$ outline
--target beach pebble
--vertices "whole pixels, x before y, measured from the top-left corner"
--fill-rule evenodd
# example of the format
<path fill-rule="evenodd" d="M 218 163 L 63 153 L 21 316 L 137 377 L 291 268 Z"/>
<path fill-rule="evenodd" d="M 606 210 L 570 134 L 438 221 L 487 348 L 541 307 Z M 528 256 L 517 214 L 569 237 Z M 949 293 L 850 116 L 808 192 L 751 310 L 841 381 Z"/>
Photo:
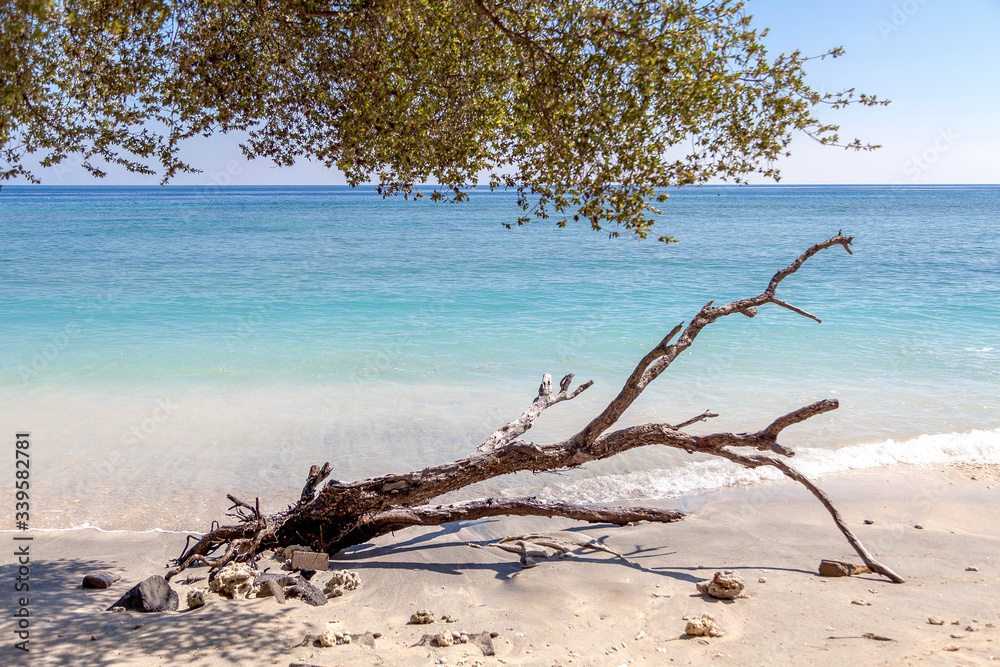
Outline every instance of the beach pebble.
<path fill-rule="evenodd" d="M 852 601 L 852 604 L 862 606 L 871 606 L 871 603 L 864 601 L 866 600 L 860 599 L 856 599 Z"/>
<path fill-rule="evenodd" d="M 327 597 L 319 588 L 307 581 L 302 581 L 292 586 L 286 587 L 283 591 L 285 598 L 298 598 L 310 606 L 321 606 L 327 604 Z"/>
<path fill-rule="evenodd" d="M 920 524 L 915 524 L 914 527 L 916 529 L 924 529 L 924 526 Z"/>
<path fill-rule="evenodd" d="M 767 579 L 764 577 L 760 577 L 758 580 L 759 583 L 763 584 L 767 582 Z"/>
<path fill-rule="evenodd" d="M 874 521 L 869 519 L 866 519 L 862 522 L 866 525 L 873 525 L 874 523 Z"/>
<path fill-rule="evenodd" d="M 933 617 L 929 617 L 927 621 L 928 624 L 935 625 L 944 625 L 945 621 L 942 619 L 938 619 Z"/>
<path fill-rule="evenodd" d="M 148 613 L 153 613 L 165 611 L 176 611 L 179 607 L 179 596 L 170 586 L 168 582 L 160 575 L 153 575 L 135 586 L 109 608 L 122 607 L 126 609 Z"/>
<path fill-rule="evenodd" d="M 326 583 L 325 588 L 328 598 L 338 597 L 343 595 L 347 591 L 356 590 L 360 585 L 361 581 L 359 573 L 355 571 L 344 570 L 340 570 L 334 572 L 330 579 Z"/>
<path fill-rule="evenodd" d="M 224 596 L 234 599 L 246 599 L 256 596 L 255 586 L 259 571 L 244 563 L 230 562 L 219 570 L 209 584 L 211 590 Z"/>
<path fill-rule="evenodd" d="M 82 584 L 82 588 L 99 589 L 104 589 L 108 588 L 113 584 L 121 579 L 121 577 L 107 572 L 98 572 L 100 573 L 89 574 L 84 577 Z"/>
<path fill-rule="evenodd" d="M 696 586 L 699 592 L 720 599 L 734 599 L 741 595 L 746 586 L 745 581 L 740 575 L 733 571 L 720 571 L 715 573 L 713 579 L 707 581 L 697 582 Z"/>
<path fill-rule="evenodd" d="M 434 640 L 437 646 L 444 647 L 451 646 L 455 643 L 452 634 L 448 632 L 442 632 L 435 635 Z"/>
<path fill-rule="evenodd" d="M 969 566 L 965 568 L 965 571 L 975 572 L 979 572 L 979 568 L 974 566 Z"/>
<path fill-rule="evenodd" d="M 428 610 L 418 610 L 410 616 L 410 624 L 430 624 L 436 621 L 434 614 Z"/>
<path fill-rule="evenodd" d="M 831 577 L 843 577 L 870 572 L 866 566 L 861 566 L 846 562 L 823 559 L 818 570 L 820 576 Z"/>
<path fill-rule="evenodd" d="M 188 608 L 195 609 L 203 606 L 206 604 L 205 595 L 208 591 L 202 588 L 192 590 L 187 593 L 186 602 Z"/>
<path fill-rule="evenodd" d="M 441 621 L 447 623 L 453 623 L 457 622 L 458 619 L 448 614 L 444 614 L 441 618 Z"/>
<path fill-rule="evenodd" d="M 714 617 L 706 614 L 688 621 L 685 628 L 685 634 L 692 636 L 722 637 L 725 634 L 714 621 Z"/>

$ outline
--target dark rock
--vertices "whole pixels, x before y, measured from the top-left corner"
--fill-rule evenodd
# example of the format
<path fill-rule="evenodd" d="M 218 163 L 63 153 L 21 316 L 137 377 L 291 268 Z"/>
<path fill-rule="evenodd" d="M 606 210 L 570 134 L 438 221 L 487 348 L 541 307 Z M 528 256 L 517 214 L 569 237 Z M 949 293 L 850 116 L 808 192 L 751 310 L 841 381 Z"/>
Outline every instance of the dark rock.
<path fill-rule="evenodd" d="M 113 584 L 121 579 L 121 577 L 107 572 L 98 572 L 100 573 L 89 574 L 84 577 L 82 584 L 82 588 L 101 589 L 109 588 Z"/>
<path fill-rule="evenodd" d="M 107 610 L 111 611 L 115 607 L 122 607 L 127 610 L 131 610 L 149 613 L 167 611 L 176 611 L 179 606 L 179 596 L 162 576 L 155 575 L 150 577 L 133 587 L 120 599 Z"/>
<path fill-rule="evenodd" d="M 263 585 L 270 581 L 275 581 L 280 587 L 284 587 L 294 585 L 299 582 L 299 578 L 295 575 L 283 573 L 263 573 L 256 580 L 256 584 Z"/>
<path fill-rule="evenodd" d="M 324 571 L 328 570 L 329 564 L 329 557 L 326 553 L 303 551 L 295 551 L 292 555 L 290 566 L 292 570 L 303 570 Z"/>
<path fill-rule="evenodd" d="M 314 606 L 322 606 L 327 603 L 327 599 L 324 593 L 317 587 L 306 581 L 302 581 L 294 585 L 284 588 L 283 592 L 286 599 L 291 598 L 298 598 L 307 604 Z"/>

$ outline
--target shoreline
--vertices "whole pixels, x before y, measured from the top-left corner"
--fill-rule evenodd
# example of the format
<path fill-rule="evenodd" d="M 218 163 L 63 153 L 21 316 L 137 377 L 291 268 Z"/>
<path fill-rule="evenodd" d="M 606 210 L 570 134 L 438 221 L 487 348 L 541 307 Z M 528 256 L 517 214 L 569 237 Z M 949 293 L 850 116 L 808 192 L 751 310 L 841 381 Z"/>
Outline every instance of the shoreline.
<path fill-rule="evenodd" d="M 92 530 L 33 533 L 30 664 L 146 665 L 181 663 L 201 665 L 255 664 L 364 665 L 531 665 L 796 664 L 995 664 L 1000 658 L 1000 528 L 1000 465 L 962 464 L 943 466 L 895 466 L 827 475 L 820 481 L 850 525 L 875 556 L 908 580 L 899 586 L 873 575 L 831 579 L 815 575 L 821 558 L 860 562 L 823 508 L 807 491 L 790 481 L 721 489 L 683 500 L 688 517 L 679 523 L 615 527 L 533 517 L 508 517 L 433 528 L 413 528 L 334 555 L 330 568 L 359 571 L 363 586 L 316 608 L 295 599 L 281 605 L 271 598 L 232 602 L 215 596 L 202 609 L 154 614 L 103 612 L 135 582 L 166 571 L 165 564 L 184 547 L 184 535 L 168 533 L 104 533 Z M 631 568 L 604 552 L 578 552 L 522 570 L 515 555 L 487 545 L 510 534 L 567 529 L 598 539 L 639 565 Z M 693 584 L 724 568 L 738 571 L 747 581 L 746 597 L 730 602 L 701 597 Z M 496 656 L 486 657 L 470 644 L 441 648 L 416 645 L 423 634 L 443 631 L 494 632 Z M 334 629 L 348 633 L 381 632 L 374 649 L 351 645 L 322 648 L 300 645 L 307 634 L 319 634 L 335 619 Z M 685 618 L 711 613 L 727 635 L 716 639 L 683 638 Z M 82 576 L 101 569 L 123 576 L 108 590 L 80 589 Z M 409 615 L 419 608 L 457 617 L 456 624 L 409 625 Z M 9 643 L 3 647 L 4 660 L 21 658 Z M 174 582 L 183 608 L 188 587 Z M 9 580 L 15 567 L 7 556 L 2 570 Z M 893 641 L 864 639 L 865 632 L 887 637 Z M 927 624 L 929 616 L 945 620 L 943 627 Z"/>

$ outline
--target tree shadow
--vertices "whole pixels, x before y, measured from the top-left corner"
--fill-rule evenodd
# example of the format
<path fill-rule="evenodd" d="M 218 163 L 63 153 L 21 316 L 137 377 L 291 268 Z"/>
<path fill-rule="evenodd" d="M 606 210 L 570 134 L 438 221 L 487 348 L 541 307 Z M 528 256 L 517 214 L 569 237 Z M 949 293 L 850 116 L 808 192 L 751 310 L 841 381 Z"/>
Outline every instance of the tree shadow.
<path fill-rule="evenodd" d="M 247 659 L 246 647 L 251 644 L 260 664 L 287 660 L 290 637 L 275 636 L 274 624 L 261 622 L 263 610 L 269 618 L 285 616 L 292 611 L 291 606 L 279 609 L 273 599 L 226 602 L 183 612 L 144 613 L 104 611 L 144 577 L 121 571 L 121 567 L 110 561 L 92 558 L 62 558 L 49 560 L 32 560 L 29 597 L 30 620 L 29 654 L 13 649 L 4 651 L 4 664 L 91 665 L 115 665 L 125 661 L 188 664 L 198 661 L 199 654 L 208 653 L 219 663 L 241 664 Z M 108 589 L 84 589 L 81 585 L 84 575 L 99 571 L 120 572 L 124 578 Z M 2 565 L 0 575 L 3 581 L 13 581 L 17 574 L 17 565 Z M 182 591 L 181 608 L 185 607 Z"/>

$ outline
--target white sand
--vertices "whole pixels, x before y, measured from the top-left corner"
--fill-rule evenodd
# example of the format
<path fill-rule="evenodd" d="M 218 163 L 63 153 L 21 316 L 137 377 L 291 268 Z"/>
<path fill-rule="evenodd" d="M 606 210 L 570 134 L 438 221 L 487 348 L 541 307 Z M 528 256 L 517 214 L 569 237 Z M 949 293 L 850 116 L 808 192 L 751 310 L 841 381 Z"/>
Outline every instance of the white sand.
<path fill-rule="evenodd" d="M 897 586 L 875 575 L 830 579 L 815 575 L 821 558 L 859 561 L 819 503 L 791 481 L 722 491 L 688 503 L 693 514 L 680 523 L 616 528 L 537 518 L 491 520 L 433 529 L 410 529 L 335 556 L 333 567 L 359 571 L 363 587 L 314 609 L 294 599 L 281 606 L 272 598 L 232 602 L 216 597 L 203 609 L 158 614 L 114 613 L 103 611 L 133 584 L 152 574 L 163 574 L 168 559 L 181 553 L 185 537 L 171 534 L 131 534 L 84 531 L 33 534 L 31 661 L 12 648 L 12 633 L 4 632 L 1 664 L 64 665 L 403 665 L 464 664 L 545 666 L 558 665 L 937 665 L 1000 664 L 1000 471 L 986 465 L 966 468 L 885 468 L 821 479 L 861 539 L 908 582 Z M 582 552 L 521 571 L 516 556 L 492 547 L 470 548 L 518 532 L 569 528 L 596 537 L 642 566 L 635 569 L 601 552 Z M 694 583 L 721 569 L 738 570 L 749 583 L 746 597 L 728 603 L 698 595 Z M 416 646 L 422 634 L 442 631 L 494 631 L 496 656 L 485 657 L 471 644 L 443 648 Z M 382 632 L 374 650 L 355 645 L 326 648 L 299 645 L 307 634 L 321 633 L 331 620 L 343 633 Z M 712 614 L 727 635 L 717 639 L 684 638 L 685 617 Z M 123 579 L 105 592 L 80 588 L 84 574 L 101 570 L 117 572 Z M 458 618 L 455 624 L 408 625 L 411 612 L 423 608 Z M 4 558 L 5 583 L 14 578 L 10 555 Z M 865 639 L 865 632 L 887 637 L 893 641 Z M 928 616 L 946 620 L 943 626 L 927 624 Z M 175 583 L 183 604 L 187 587 Z"/>

